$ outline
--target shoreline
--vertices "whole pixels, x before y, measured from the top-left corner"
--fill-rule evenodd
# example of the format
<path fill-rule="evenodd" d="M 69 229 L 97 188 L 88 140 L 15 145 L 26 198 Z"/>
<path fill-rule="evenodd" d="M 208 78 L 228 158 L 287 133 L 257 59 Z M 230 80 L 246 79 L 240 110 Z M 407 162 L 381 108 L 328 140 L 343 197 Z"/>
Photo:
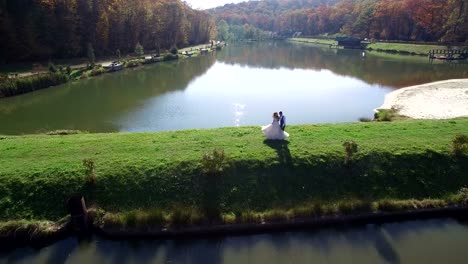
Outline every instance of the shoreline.
<path fill-rule="evenodd" d="M 93 219 L 89 219 L 89 232 L 78 232 L 71 221 L 56 226 L 53 230 L 45 231 L 17 230 L 13 232 L 0 232 L 0 253 L 7 253 L 21 247 L 32 247 L 36 249 L 44 248 L 71 237 L 84 238 L 90 238 L 97 236 L 109 240 L 143 240 L 152 239 L 167 240 L 190 239 L 202 239 L 229 236 L 242 236 L 280 232 L 303 231 L 311 231 L 329 228 L 357 227 L 369 224 L 377 224 L 434 219 L 450 218 L 460 220 L 468 219 L 468 207 L 464 205 L 456 205 L 439 208 L 423 208 L 390 212 L 386 211 L 331 215 L 312 217 L 301 217 L 285 220 L 254 223 L 219 224 L 199 226 L 187 226 L 166 229 L 138 228 L 108 228 L 92 223 Z"/>
<path fill-rule="evenodd" d="M 450 79 L 452 80 L 441 81 L 408 87 L 399 89 L 390 93 L 385 96 L 384 104 L 375 110 L 383 109 L 386 110 L 394 109 L 398 114 L 415 119 L 450 119 L 462 117 L 468 117 L 468 79 Z"/>

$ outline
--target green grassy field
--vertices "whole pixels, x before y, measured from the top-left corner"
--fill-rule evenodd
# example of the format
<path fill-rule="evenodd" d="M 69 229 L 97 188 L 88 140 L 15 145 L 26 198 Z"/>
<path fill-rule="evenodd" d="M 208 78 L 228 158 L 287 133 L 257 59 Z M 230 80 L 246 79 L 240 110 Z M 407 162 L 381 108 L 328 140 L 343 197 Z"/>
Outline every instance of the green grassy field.
<path fill-rule="evenodd" d="M 368 45 L 367 48 L 369 49 L 376 50 L 380 50 L 388 52 L 401 52 L 419 55 L 422 55 L 427 56 L 431 50 L 437 49 L 441 49 L 443 50 L 447 49 L 447 46 L 439 45 L 426 45 L 416 44 L 394 43 L 388 43 L 382 42 L 380 43 L 373 43 Z"/>
<path fill-rule="evenodd" d="M 326 45 L 335 45 L 336 43 L 336 41 L 331 39 L 324 39 L 306 38 L 291 38 L 288 40 L 296 42 L 308 43 Z"/>
<path fill-rule="evenodd" d="M 415 55 L 422 55 L 427 56 L 431 50 L 438 49 L 447 49 L 447 46 L 441 45 L 428 45 L 405 43 L 397 43 L 379 42 L 375 42 L 377 43 L 372 43 L 367 46 L 367 49 L 370 50 L 386 52 L 391 53 L 410 54 Z M 336 41 L 331 39 L 325 39 L 303 38 L 291 38 L 290 41 L 306 43 L 310 43 L 328 45 L 336 45 Z"/>
<path fill-rule="evenodd" d="M 259 127 L 246 127 L 152 133 L 49 135 L 0 136 L 0 221 L 27 219 L 42 220 L 56 220 L 66 215 L 65 201 L 72 195 L 77 193 L 84 194 L 89 204 L 111 212 L 124 212 L 133 210 L 154 208 L 170 211 L 176 208 L 202 207 L 204 193 L 201 161 L 204 153 L 212 153 L 214 149 L 223 149 L 228 159 L 228 165 L 216 180 L 220 210 L 225 213 L 233 213 L 291 208 L 312 202 L 327 204 L 356 199 L 366 201 L 386 199 L 441 199 L 457 193 L 460 189 L 468 184 L 468 161 L 467 157 L 455 158 L 450 155 L 452 141 L 456 134 L 468 134 L 468 118 L 446 121 L 410 121 L 289 126 L 287 130 L 291 135 L 289 141 L 279 142 L 269 142 L 264 140 Z M 346 164 L 343 143 L 347 140 L 355 140 L 359 150 Z M 92 172 L 96 177 L 96 184 L 90 184 L 83 163 L 84 159 L 93 160 L 95 167 Z"/>

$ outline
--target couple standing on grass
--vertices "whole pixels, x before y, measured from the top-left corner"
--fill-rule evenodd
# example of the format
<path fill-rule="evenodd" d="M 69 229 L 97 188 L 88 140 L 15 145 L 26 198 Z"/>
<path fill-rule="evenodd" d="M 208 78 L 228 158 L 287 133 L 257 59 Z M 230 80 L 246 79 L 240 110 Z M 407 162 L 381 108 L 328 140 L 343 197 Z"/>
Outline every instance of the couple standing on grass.
<path fill-rule="evenodd" d="M 288 133 L 284 131 L 286 126 L 286 118 L 283 114 L 281 110 L 278 115 L 278 111 L 273 113 L 273 122 L 270 124 L 266 126 L 262 126 L 262 131 L 268 140 L 283 140 L 290 136 L 289 135 Z"/>

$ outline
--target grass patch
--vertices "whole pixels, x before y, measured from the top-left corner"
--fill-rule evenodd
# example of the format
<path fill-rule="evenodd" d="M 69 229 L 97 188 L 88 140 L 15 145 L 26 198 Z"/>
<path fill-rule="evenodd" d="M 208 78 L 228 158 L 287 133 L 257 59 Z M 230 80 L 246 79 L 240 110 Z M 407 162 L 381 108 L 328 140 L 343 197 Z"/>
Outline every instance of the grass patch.
<path fill-rule="evenodd" d="M 336 45 L 337 42 L 335 40 L 331 39 L 325 39 L 307 38 L 291 38 L 287 40 L 289 40 L 295 42 L 307 43 L 325 45 Z"/>
<path fill-rule="evenodd" d="M 332 214 L 341 211 L 339 201 L 359 201 L 443 199 L 457 195 L 461 188 L 468 185 L 468 161 L 466 156 L 454 158 L 452 154 L 452 142 L 456 134 L 468 134 L 468 118 L 452 120 L 378 122 L 290 126 L 288 130 L 292 138 L 277 145 L 264 141 L 258 127 L 227 128 L 150 133 L 75 134 L 64 136 L 34 135 L 18 136 L 2 136 L 0 142 L 0 221 L 23 219 L 55 220 L 67 215 L 65 203 L 70 196 L 78 193 L 85 196 L 88 204 L 97 206 L 108 212 L 128 212 L 143 208 L 157 208 L 165 213 L 170 220 L 179 225 L 210 221 L 223 221 L 223 215 L 235 212 L 235 221 L 257 221 L 263 217 L 259 212 L 281 209 L 295 215 Z M 223 171 L 210 182 L 200 182 L 203 177 L 202 160 L 206 152 L 210 155 L 209 161 L 216 160 L 212 149 L 223 149 L 226 166 L 213 165 L 204 173 Z M 97 184 L 91 188 L 84 179 L 83 159 L 90 159 L 97 165 L 93 172 Z M 348 139 L 359 143 L 359 152 L 352 155 L 352 167 L 345 164 L 346 156 L 343 145 Z M 205 204 L 212 190 L 216 190 L 214 207 L 219 214 L 211 219 L 204 216 L 212 204 Z M 216 188 L 200 188 L 214 183 Z M 174 214 L 174 208 L 184 209 Z M 294 209 L 298 205 L 309 208 Z"/>
<path fill-rule="evenodd" d="M 394 43 L 378 42 L 367 45 L 367 49 L 372 50 L 391 53 L 395 53 L 411 55 L 420 55 L 427 56 L 431 50 L 438 49 L 448 49 L 447 46 L 437 45 L 409 44 L 411 43 Z"/>

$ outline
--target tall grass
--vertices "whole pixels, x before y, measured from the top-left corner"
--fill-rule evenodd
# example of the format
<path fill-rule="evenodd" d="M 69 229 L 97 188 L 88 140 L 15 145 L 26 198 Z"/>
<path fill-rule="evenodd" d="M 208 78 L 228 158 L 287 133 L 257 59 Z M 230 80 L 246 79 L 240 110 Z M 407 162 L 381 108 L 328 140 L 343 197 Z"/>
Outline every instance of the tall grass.
<path fill-rule="evenodd" d="M 49 73 L 45 74 L 40 74 L 22 78 L 8 79 L 4 80 L 0 82 L 0 97 L 5 97 L 17 95 L 30 92 L 65 83 L 69 80 L 68 75 L 64 73 Z"/>

